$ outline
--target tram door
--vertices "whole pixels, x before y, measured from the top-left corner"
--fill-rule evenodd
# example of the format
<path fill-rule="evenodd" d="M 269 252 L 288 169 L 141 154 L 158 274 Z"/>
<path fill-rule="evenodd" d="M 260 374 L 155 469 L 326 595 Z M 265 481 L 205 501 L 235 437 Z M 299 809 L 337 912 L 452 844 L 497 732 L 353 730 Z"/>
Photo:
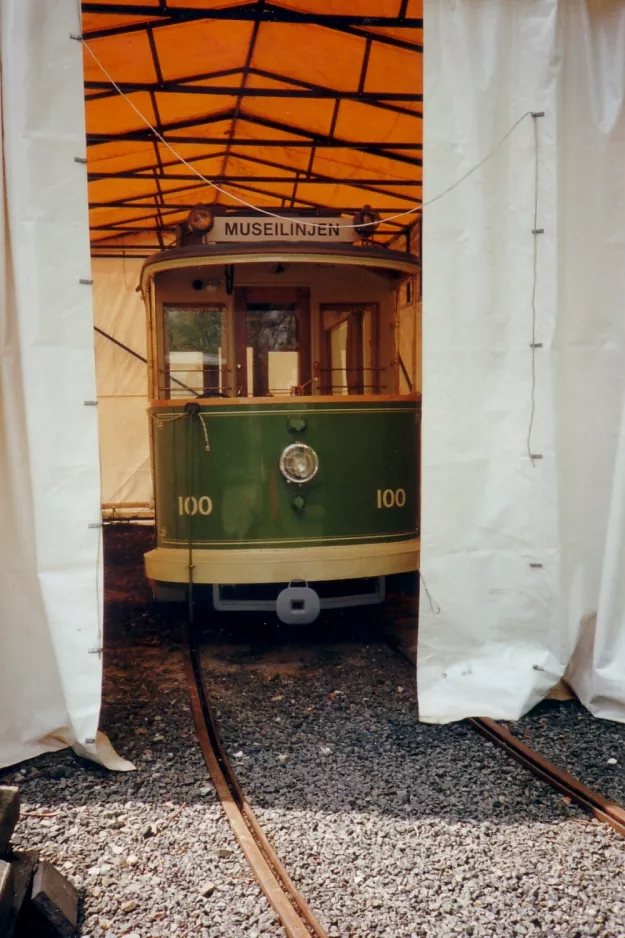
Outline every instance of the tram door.
<path fill-rule="evenodd" d="M 309 394 L 311 390 L 310 334 L 310 297 L 308 288 L 255 287 L 235 288 L 236 396 L 259 397 L 288 396 L 294 393 Z"/>

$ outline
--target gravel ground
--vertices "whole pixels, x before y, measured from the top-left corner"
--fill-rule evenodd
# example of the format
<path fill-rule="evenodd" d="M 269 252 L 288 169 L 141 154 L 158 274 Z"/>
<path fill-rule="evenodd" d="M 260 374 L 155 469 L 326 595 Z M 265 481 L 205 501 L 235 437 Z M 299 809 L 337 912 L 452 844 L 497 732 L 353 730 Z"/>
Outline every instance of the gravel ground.
<path fill-rule="evenodd" d="M 462 725 L 441 728 L 418 724 L 412 674 L 387 648 L 374 642 L 331 644 L 332 630 L 315 632 L 316 646 L 271 643 L 281 632 L 265 631 L 264 643 L 246 648 L 239 628 L 236 644 L 207 646 L 205 660 L 229 751 L 246 793 L 299 886 L 333 936 L 359 938 L 444 938 L 451 935 L 496 936 L 625 936 L 625 846 L 612 830 L 589 820 Z M 217 802 L 195 741 L 175 635 L 150 606 L 140 559 L 154 536 L 150 528 L 106 531 L 106 639 L 103 725 L 120 753 L 134 761 L 139 771 L 121 776 L 80 761 L 65 750 L 0 773 L 0 782 L 20 784 L 24 812 L 14 838 L 17 848 L 39 847 L 81 889 L 84 938 L 284 938 L 284 933 L 251 876 Z M 539 750 L 609 796 L 625 802 L 625 781 L 621 775 L 625 727 L 593 720 L 577 704 L 548 703 L 512 728 Z"/>
<path fill-rule="evenodd" d="M 220 717 L 224 739 L 247 796 L 290 872 L 331 934 L 343 938 L 442 938 L 453 935 L 494 936 L 625 936 L 625 849 L 622 839 L 609 828 L 590 820 L 463 725 L 436 727 L 416 723 L 413 678 L 406 666 L 383 645 L 288 646 L 268 651 L 240 644 L 204 646 L 204 667 Z"/>
<path fill-rule="evenodd" d="M 119 775 L 78 759 L 69 750 L 43 756 L 0 774 L 0 784 L 19 784 L 22 795 L 22 816 L 13 841 L 17 849 L 40 848 L 42 855 L 56 864 L 79 889 L 82 897 L 82 938 L 186 938 L 284 938 L 283 930 L 250 873 L 216 797 L 196 741 L 184 683 L 181 656 L 166 623 L 140 602 L 146 595 L 133 532 L 118 531 L 108 535 L 106 633 L 115 646 L 106 651 L 102 725 L 120 754 L 134 762 L 138 771 Z M 149 528 L 138 536 L 140 544 L 152 537 Z"/>
<path fill-rule="evenodd" d="M 14 781 L 22 788 L 23 810 L 14 841 L 16 848 L 41 848 L 43 856 L 53 861 L 82 892 L 84 908 L 83 937 L 88 938 L 191 936 L 197 938 L 253 938 L 281 936 L 282 931 L 244 861 L 210 783 L 195 738 L 182 680 L 180 654 L 157 647 L 132 648 L 108 654 L 104 726 L 119 752 L 136 763 L 138 772 L 117 775 L 82 762 L 66 751 L 34 760 L 22 772 L 8 774 L 3 781 Z"/>
<path fill-rule="evenodd" d="M 556 702 L 545 701 L 520 721 L 506 725 L 519 738 L 551 761 L 606 797 L 625 805 L 625 724 L 596 719 L 577 701 Z"/>

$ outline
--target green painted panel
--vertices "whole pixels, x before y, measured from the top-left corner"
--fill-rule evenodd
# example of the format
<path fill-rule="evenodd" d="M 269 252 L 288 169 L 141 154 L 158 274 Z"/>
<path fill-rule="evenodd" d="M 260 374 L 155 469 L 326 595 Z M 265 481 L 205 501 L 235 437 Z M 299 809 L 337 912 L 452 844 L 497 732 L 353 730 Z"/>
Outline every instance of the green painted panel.
<path fill-rule="evenodd" d="M 238 548 L 374 542 L 414 538 L 418 522 L 418 405 L 414 402 L 367 402 L 305 403 L 300 400 L 283 404 L 201 405 L 197 414 L 185 414 L 184 407 L 153 408 L 155 476 L 158 542 L 162 546 L 181 546 L 190 540 L 197 546 Z M 297 440 L 312 446 L 319 456 L 319 471 L 311 483 L 290 484 L 279 471 L 279 457 L 284 448 Z"/>

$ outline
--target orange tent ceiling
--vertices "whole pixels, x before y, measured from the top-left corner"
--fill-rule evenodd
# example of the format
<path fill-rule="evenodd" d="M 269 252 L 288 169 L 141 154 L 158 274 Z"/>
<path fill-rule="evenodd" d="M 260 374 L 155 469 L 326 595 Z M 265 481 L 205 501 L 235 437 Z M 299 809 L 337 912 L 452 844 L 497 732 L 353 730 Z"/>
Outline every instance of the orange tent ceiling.
<path fill-rule="evenodd" d="M 294 214 L 312 211 L 350 214 L 367 203 L 387 217 L 421 204 L 422 84 L 422 0 L 281 0 L 280 5 L 259 1 L 241 4 L 218 0 L 103 0 L 83 3 L 83 39 L 123 93 L 119 93 L 86 48 L 84 58 L 91 236 L 94 253 L 148 253 L 173 242 L 176 228 L 194 203 L 211 203 L 220 210 L 248 211 L 227 192 L 262 209 Z M 376 238 L 387 242 L 418 219 L 415 213 L 381 225 Z M 200 179 L 179 157 L 225 191 L 220 193 Z M 146 119 L 176 152 L 172 153 L 146 125 Z"/>

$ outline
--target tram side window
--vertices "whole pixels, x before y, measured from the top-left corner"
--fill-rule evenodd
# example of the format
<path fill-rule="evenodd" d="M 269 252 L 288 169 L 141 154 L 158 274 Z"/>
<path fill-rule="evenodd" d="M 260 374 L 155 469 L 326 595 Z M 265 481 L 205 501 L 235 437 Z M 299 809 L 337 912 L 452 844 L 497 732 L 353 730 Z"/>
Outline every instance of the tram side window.
<path fill-rule="evenodd" d="M 378 363 L 378 306 L 352 306 L 345 303 L 331 306 L 324 305 L 321 309 L 322 335 L 320 377 L 320 389 L 323 394 L 341 395 L 356 394 L 374 394 L 380 391 Z"/>
<path fill-rule="evenodd" d="M 191 396 L 205 397 L 226 396 L 229 388 L 226 354 L 227 344 L 225 307 L 216 305 L 211 307 L 169 306 L 164 307 L 164 368 L 161 376 L 163 393 L 166 398 L 187 398 Z"/>

